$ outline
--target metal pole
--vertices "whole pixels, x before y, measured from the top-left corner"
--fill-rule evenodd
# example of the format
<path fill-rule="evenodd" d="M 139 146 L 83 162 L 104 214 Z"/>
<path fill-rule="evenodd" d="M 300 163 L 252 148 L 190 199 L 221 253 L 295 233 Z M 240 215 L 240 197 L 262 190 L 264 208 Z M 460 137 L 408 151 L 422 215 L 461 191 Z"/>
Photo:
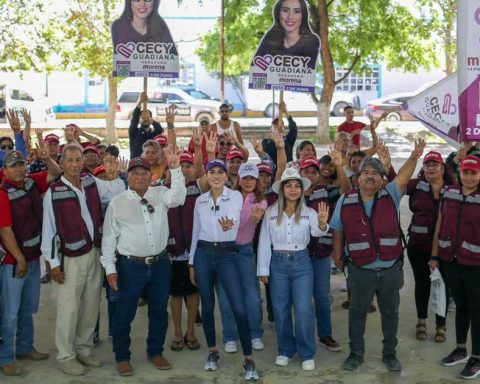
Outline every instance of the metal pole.
<path fill-rule="evenodd" d="M 225 51 L 225 43 L 224 28 L 225 6 L 225 0 L 221 0 L 221 30 L 220 47 L 220 51 L 221 73 L 220 96 L 220 98 L 222 103 L 223 103 L 225 99 L 224 90 L 224 84 L 225 78 L 224 80 L 225 74 L 224 75 L 225 61 L 224 57 Z"/>

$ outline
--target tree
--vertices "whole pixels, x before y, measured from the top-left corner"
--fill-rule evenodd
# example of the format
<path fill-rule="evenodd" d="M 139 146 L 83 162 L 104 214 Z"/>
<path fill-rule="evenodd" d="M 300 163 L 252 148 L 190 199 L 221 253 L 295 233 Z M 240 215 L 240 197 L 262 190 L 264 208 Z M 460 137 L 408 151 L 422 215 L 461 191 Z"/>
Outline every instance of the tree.
<path fill-rule="evenodd" d="M 70 2 L 63 15 L 65 21 L 61 23 L 62 35 L 59 40 L 59 52 L 64 68 L 77 70 L 86 69 L 93 75 L 97 75 L 108 79 L 109 97 L 105 137 L 108 144 L 116 141 L 115 118 L 115 110 L 117 98 L 117 78 L 112 77 L 113 53 L 110 28 L 112 23 L 118 16 L 114 12 L 121 0 L 105 0 L 99 1 L 75 0 Z M 51 20 L 51 24 L 59 21 Z"/>
<path fill-rule="evenodd" d="M 359 72 L 367 69 L 369 64 L 384 62 L 390 68 L 400 68 L 406 71 L 415 71 L 422 67 L 428 68 L 432 65 L 438 65 L 433 42 L 430 37 L 431 20 L 414 16 L 410 9 L 391 0 L 307 0 L 310 11 L 310 21 L 313 29 L 320 36 L 321 42 L 320 61 L 318 68 L 323 78 L 323 87 L 320 99 L 312 95 L 317 103 L 318 112 L 317 141 L 328 142 L 328 122 L 330 106 L 335 86 L 346 78 L 351 71 Z M 275 0 L 266 0 L 263 8 L 257 0 L 226 0 L 225 26 L 227 75 L 236 76 L 248 74 L 251 59 L 262 36 L 272 23 L 271 10 Z M 219 68 L 219 33 L 217 25 L 216 29 L 202 38 L 202 46 L 197 52 L 209 71 L 216 72 Z M 335 79 L 335 64 L 349 69 L 344 77 Z"/>

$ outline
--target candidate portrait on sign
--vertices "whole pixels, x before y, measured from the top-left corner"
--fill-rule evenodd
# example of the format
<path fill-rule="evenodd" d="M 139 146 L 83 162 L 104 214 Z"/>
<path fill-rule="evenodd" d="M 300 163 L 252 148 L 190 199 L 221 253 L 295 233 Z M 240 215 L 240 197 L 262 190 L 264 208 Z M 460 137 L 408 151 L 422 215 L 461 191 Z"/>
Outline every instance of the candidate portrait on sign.
<path fill-rule="evenodd" d="M 121 16 L 112 23 L 112 38 L 115 51 L 118 44 L 125 44 L 131 42 L 135 43 L 144 42 L 150 42 L 154 43 L 159 42 L 171 45 L 170 53 L 179 56 L 168 27 L 163 18 L 159 15 L 158 10 L 160 4 L 160 0 L 125 0 L 125 7 Z"/>
<path fill-rule="evenodd" d="M 307 5 L 305 0 L 278 0 L 273 9 L 273 15 L 274 23 L 264 36 L 256 53 L 255 56 L 264 56 L 268 54 L 274 56 L 278 55 L 285 56 L 298 56 L 309 57 L 308 68 L 315 69 L 319 51 L 320 44 L 320 40 L 318 36 L 312 32 L 308 22 L 309 16 Z"/>

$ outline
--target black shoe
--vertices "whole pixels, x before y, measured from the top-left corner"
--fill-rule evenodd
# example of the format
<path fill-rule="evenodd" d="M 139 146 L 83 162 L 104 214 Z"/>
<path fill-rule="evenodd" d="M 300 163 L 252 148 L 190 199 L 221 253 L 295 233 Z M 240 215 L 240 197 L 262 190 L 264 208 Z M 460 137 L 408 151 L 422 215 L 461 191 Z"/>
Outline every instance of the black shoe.
<path fill-rule="evenodd" d="M 218 351 L 209 351 L 209 353 L 206 361 L 204 365 L 204 370 L 209 371 L 216 371 L 218 368 L 218 362 L 220 358 Z"/>
<path fill-rule="evenodd" d="M 382 360 L 386 366 L 389 371 L 391 371 L 396 372 L 401 371 L 401 364 L 399 360 L 397 359 L 395 354 L 390 354 L 382 357 Z"/>
<path fill-rule="evenodd" d="M 458 347 L 454 350 L 446 357 L 441 361 L 442 365 L 447 366 L 453 366 L 462 363 L 467 362 L 469 358 L 467 354 L 467 350 L 464 348 L 458 348 Z"/>
<path fill-rule="evenodd" d="M 245 373 L 245 379 L 246 381 L 253 380 L 259 380 L 259 376 L 256 370 L 255 364 L 253 360 L 245 360 L 243 364 L 243 368 Z"/>
<path fill-rule="evenodd" d="M 356 370 L 364 361 L 363 357 L 360 356 L 352 353 L 350 353 L 350 354 L 347 359 L 346 359 L 342 365 L 342 369 L 350 371 Z"/>
<path fill-rule="evenodd" d="M 472 357 L 470 357 L 465 367 L 460 374 L 460 376 L 464 379 L 473 379 L 479 376 L 480 376 L 480 359 Z"/>

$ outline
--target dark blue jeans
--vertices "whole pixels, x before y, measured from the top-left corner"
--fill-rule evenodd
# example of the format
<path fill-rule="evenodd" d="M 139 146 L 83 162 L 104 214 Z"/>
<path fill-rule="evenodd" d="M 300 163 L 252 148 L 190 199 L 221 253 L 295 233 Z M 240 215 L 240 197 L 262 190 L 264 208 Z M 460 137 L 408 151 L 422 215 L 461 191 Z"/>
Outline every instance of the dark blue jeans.
<path fill-rule="evenodd" d="M 207 249 L 197 248 L 195 254 L 194 261 L 195 275 L 201 300 L 202 308 L 202 322 L 205 335 L 209 349 L 216 346 L 215 323 L 214 318 L 215 296 L 215 282 L 218 277 L 224 289 L 230 305 L 233 311 L 244 356 L 252 355 L 251 334 L 243 298 L 242 281 L 236 259 L 237 255 L 233 252 L 225 252 L 221 247 L 214 249 Z M 234 246 L 234 242 L 221 244 Z"/>
<path fill-rule="evenodd" d="M 131 342 L 130 335 L 131 325 L 136 313 L 139 299 L 144 291 L 148 302 L 148 314 L 149 322 L 147 344 L 147 356 L 151 357 L 162 355 L 168 324 L 168 315 L 167 310 L 171 276 L 169 257 L 165 254 L 163 258 L 157 262 L 149 265 L 136 261 L 132 261 L 123 256 L 119 256 L 116 264 L 118 276 L 118 304 L 113 316 L 113 350 L 117 362 L 130 360 L 130 346 Z"/>

